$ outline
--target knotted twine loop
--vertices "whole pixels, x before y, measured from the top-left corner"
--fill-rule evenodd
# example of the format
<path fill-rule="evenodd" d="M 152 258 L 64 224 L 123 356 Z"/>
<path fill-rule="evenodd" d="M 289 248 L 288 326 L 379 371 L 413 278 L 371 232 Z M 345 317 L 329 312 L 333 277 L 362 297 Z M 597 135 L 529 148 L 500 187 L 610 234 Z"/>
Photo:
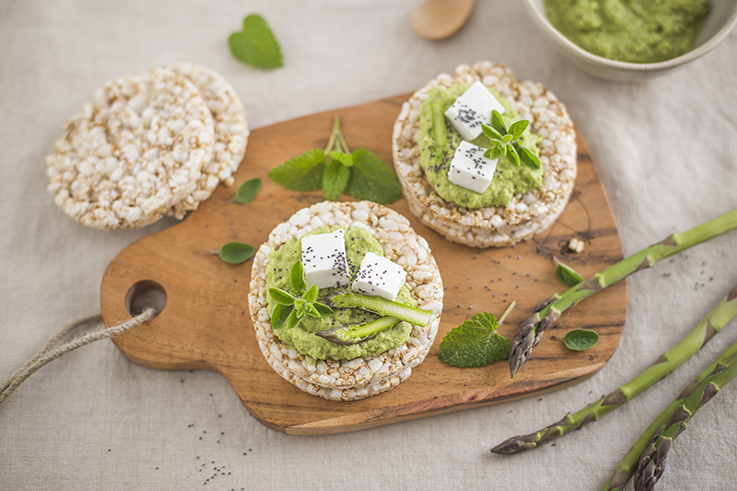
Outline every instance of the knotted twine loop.
<path fill-rule="evenodd" d="M 153 319 L 157 313 L 154 308 L 149 307 L 141 313 L 126 321 L 117 324 L 109 328 L 105 328 L 100 314 L 93 315 L 82 318 L 67 325 L 56 334 L 47 340 L 43 347 L 22 367 L 15 372 L 12 376 L 0 385 L 0 404 L 18 389 L 20 385 L 34 373 L 50 362 L 76 349 L 96 341 L 113 337 Z M 54 349 L 57 344 L 70 333 L 80 327 L 93 322 L 99 323 L 98 329 L 87 333 L 68 342 Z"/>

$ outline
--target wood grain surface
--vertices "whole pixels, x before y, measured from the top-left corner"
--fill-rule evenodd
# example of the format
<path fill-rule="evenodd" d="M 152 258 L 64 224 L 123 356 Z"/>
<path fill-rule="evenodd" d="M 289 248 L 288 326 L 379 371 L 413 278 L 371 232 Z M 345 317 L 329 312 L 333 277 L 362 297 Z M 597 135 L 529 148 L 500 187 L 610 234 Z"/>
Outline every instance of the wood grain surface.
<path fill-rule="evenodd" d="M 538 237 L 510 248 L 477 250 L 449 242 L 417 221 L 403 199 L 390 206 L 410 219 L 415 230 L 429 242 L 442 274 L 446 293 L 439 333 L 427 358 L 403 384 L 383 394 L 354 402 L 333 402 L 306 394 L 282 379 L 267 364 L 257 344 L 247 307 L 251 262 L 231 266 L 209 252 L 232 240 L 260 246 L 273 228 L 300 209 L 322 200 L 322 193 L 296 193 L 277 186 L 266 175 L 271 168 L 310 149 L 325 147 L 335 115 L 341 115 L 345 137 L 352 148 L 366 147 L 390 164 L 392 124 L 408 94 L 367 104 L 312 115 L 255 130 L 251 134 L 246 158 L 235 175 L 236 185 L 230 188 L 222 186 L 182 223 L 129 245 L 110 263 L 101 284 L 101 307 L 106 326 L 131 317 L 127 307 L 135 285 L 142 291 L 158 282 L 168 295 L 165 309 L 157 318 L 116 338 L 113 342 L 127 358 L 148 368 L 172 370 L 204 369 L 216 371 L 226 377 L 249 412 L 266 426 L 291 434 L 319 434 L 351 431 L 531 396 L 579 382 L 599 370 L 613 354 L 619 342 L 626 315 L 627 297 L 625 281 L 613 286 L 565 313 L 535 350 L 531 359 L 512 380 L 505 362 L 479 368 L 458 370 L 438 361 L 438 346 L 444 334 L 476 313 L 486 311 L 500 315 L 512 300 L 518 303 L 499 332 L 511 339 L 518 325 L 538 302 L 565 288 L 554 278 L 554 254 L 586 277 L 623 257 L 615 223 L 583 141 L 578 137 L 578 176 L 573 197 L 556 225 Z M 602 340 L 593 348 L 583 352 L 568 351 L 559 340 L 551 339 L 577 327 L 597 330 Z M 228 204 L 241 183 L 257 176 L 264 184 L 256 200 L 246 205 Z M 569 254 L 565 245 L 574 236 L 583 239 L 587 245 L 581 254 Z"/>

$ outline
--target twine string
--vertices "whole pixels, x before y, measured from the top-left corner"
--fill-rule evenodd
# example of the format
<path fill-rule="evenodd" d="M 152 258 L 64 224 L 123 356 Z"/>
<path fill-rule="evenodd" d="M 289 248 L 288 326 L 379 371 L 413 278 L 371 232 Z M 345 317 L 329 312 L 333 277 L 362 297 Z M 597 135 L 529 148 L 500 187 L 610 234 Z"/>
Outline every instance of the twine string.
<path fill-rule="evenodd" d="M 0 385 L 0 404 L 19 388 L 24 381 L 45 365 L 68 353 L 98 340 L 111 338 L 140 325 L 156 317 L 156 310 L 150 307 L 139 314 L 126 321 L 117 324 L 109 328 L 105 328 L 100 314 L 84 317 L 65 326 L 57 333 L 46 341 L 43 347 L 25 364 Z M 97 328 L 58 347 L 55 346 L 67 336 L 78 329 L 93 322 L 99 324 Z"/>

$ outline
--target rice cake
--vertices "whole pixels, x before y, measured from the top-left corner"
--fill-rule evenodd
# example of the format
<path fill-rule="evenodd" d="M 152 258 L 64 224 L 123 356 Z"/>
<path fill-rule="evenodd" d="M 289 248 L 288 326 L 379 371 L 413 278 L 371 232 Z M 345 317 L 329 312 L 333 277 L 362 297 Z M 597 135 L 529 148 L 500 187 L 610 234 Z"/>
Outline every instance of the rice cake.
<path fill-rule="evenodd" d="M 572 193 L 577 171 L 576 131 L 565 107 L 552 93 L 540 84 L 527 81 L 518 82 L 510 70 L 504 66 L 482 60 L 472 66 L 460 65 L 453 76 L 442 74 L 414 93 L 408 102 L 404 103 L 393 129 L 393 157 L 396 171 L 411 212 L 424 224 L 452 241 L 479 248 L 508 246 L 544 231 L 554 223 L 563 211 Z M 539 157 L 544 170 L 542 186 L 527 193 L 515 195 L 507 205 L 474 209 L 470 209 L 443 200 L 435 191 L 433 186 L 427 179 L 421 166 L 418 140 L 420 106 L 435 86 L 447 87 L 459 84 L 472 84 L 477 81 L 493 88 L 508 100 L 521 118 L 530 120 L 530 130 L 544 138 L 539 145 Z"/>
<path fill-rule="evenodd" d="M 57 153 L 47 157 L 47 174 L 51 182 L 49 190 L 55 194 L 55 202 L 70 216 L 84 225 L 100 229 L 139 228 L 154 222 L 193 194 L 202 175 L 202 169 L 207 168 L 212 160 L 214 147 L 214 130 L 212 117 L 205 102 L 192 82 L 168 69 L 157 68 L 139 75 L 116 78 L 96 91 L 94 99 L 66 124 L 63 136 L 55 142 Z"/>
<path fill-rule="evenodd" d="M 197 209 L 199 203 L 207 199 L 222 180 L 228 187 L 234 183 L 232 175 L 237 169 L 245 154 L 249 131 L 245 111 L 239 97 L 231 84 L 216 72 L 200 65 L 190 64 L 175 64 L 167 67 L 190 80 L 200 92 L 214 120 L 214 151 L 211 163 L 202 169 L 202 175 L 193 194 L 173 207 L 170 214 L 180 219 L 188 211 Z"/>
<path fill-rule="evenodd" d="M 299 211 L 272 231 L 267 242 L 260 247 L 254 258 L 249 297 L 249 308 L 259 346 L 271 367 L 282 377 L 305 392 L 332 400 L 357 400 L 383 392 L 397 385 L 411 375 L 412 369 L 424 360 L 437 333 L 442 308 L 443 290 L 440 273 L 426 241 L 414 232 L 407 219 L 389 208 L 370 202 L 322 202 Z M 346 227 L 360 227 L 369 231 L 381 243 L 386 258 L 402 266 L 407 273 L 406 283 L 419 308 L 434 311 L 426 327 L 412 326 L 409 340 L 401 346 L 372 357 L 343 360 L 320 361 L 301 354 L 277 338 L 273 332 L 267 308 L 265 284 L 270 251 L 279 249 L 292 237 L 299 237 L 323 225 Z"/>

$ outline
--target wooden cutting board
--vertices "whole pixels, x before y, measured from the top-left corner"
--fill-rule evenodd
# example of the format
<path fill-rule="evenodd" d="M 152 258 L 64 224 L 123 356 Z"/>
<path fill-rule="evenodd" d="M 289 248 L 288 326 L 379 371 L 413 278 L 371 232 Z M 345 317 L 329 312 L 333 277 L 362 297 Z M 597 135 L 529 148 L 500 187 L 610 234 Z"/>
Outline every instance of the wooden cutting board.
<path fill-rule="evenodd" d="M 106 326 L 129 318 L 128 305 L 132 298 L 156 297 L 158 287 L 164 289 L 167 299 L 163 312 L 157 318 L 116 338 L 113 342 L 128 359 L 150 368 L 172 370 L 206 369 L 216 371 L 226 377 L 249 412 L 266 426 L 291 434 L 319 434 L 351 431 L 536 395 L 579 382 L 599 370 L 615 352 L 623 329 L 627 303 L 626 282 L 615 285 L 565 313 L 537 347 L 531 359 L 512 380 L 505 361 L 481 368 L 459 369 L 442 364 L 437 356 L 439 342 L 448 331 L 482 310 L 500 315 L 513 299 L 518 303 L 499 332 L 510 338 L 535 305 L 553 293 L 566 289 L 555 279 L 553 254 L 587 277 L 623 256 L 611 211 L 582 139 L 578 137 L 578 175 L 574 195 L 560 219 L 548 232 L 512 248 L 478 250 L 454 244 L 419 223 L 402 200 L 390 206 L 410 219 L 415 230 L 428 240 L 443 276 L 445 299 L 439 333 L 428 356 L 408 380 L 388 392 L 357 402 L 333 402 L 306 394 L 282 379 L 268 366 L 257 344 L 247 307 L 251 262 L 230 266 L 211 253 L 227 242 L 240 241 L 259 246 L 273 228 L 298 210 L 322 200 L 322 193 L 289 192 L 271 182 L 266 175 L 271 168 L 312 148 L 325 148 L 335 115 L 341 115 L 343 131 L 351 148 L 368 147 L 390 164 L 392 126 L 407 95 L 308 116 L 252 131 L 246 157 L 235 176 L 236 185 L 230 188 L 220 186 L 213 195 L 181 223 L 129 245 L 109 264 L 101 285 L 101 307 Z M 602 338 L 595 347 L 583 352 L 568 351 L 559 340 L 550 339 L 575 328 L 594 328 Z M 246 205 L 228 204 L 241 183 L 258 176 L 264 184 L 256 200 Z M 588 243 L 581 254 L 568 254 L 566 245 L 575 236 Z"/>

